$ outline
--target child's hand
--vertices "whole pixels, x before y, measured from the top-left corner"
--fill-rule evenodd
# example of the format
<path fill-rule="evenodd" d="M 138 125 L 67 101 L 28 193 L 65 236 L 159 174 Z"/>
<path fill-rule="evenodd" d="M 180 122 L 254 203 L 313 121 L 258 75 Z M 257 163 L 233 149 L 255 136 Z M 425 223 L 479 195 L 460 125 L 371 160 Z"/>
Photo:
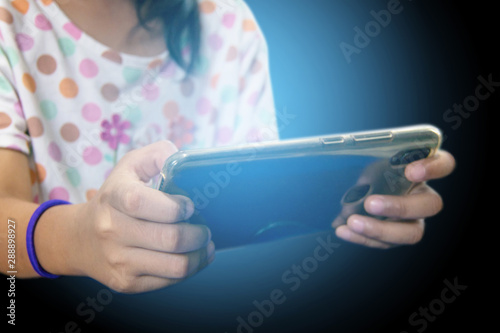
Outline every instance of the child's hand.
<path fill-rule="evenodd" d="M 338 219 L 333 223 L 338 237 L 351 242 L 377 248 L 388 248 L 399 245 L 417 243 L 423 238 L 425 224 L 424 218 L 430 217 L 441 211 L 443 204 L 440 195 L 427 185 L 425 181 L 441 178 L 450 174 L 455 166 L 455 161 L 452 155 L 444 151 L 440 151 L 432 157 L 414 162 L 406 167 L 405 176 L 409 180 L 420 184 L 408 194 L 404 196 L 372 195 L 365 200 L 364 207 L 367 212 L 373 215 L 388 217 L 388 220 L 379 220 L 371 217 L 353 214 L 345 222 Z"/>
<path fill-rule="evenodd" d="M 76 260 L 74 264 L 81 268 L 81 273 L 91 277 L 119 292 L 130 293 L 149 291 L 167 286 L 183 280 L 202 269 L 214 259 L 214 246 L 209 229 L 205 226 L 185 223 L 193 213 L 194 207 L 190 199 L 182 196 L 167 195 L 144 184 L 158 174 L 167 158 L 177 150 L 171 142 L 162 141 L 128 153 L 117 165 L 96 195 L 88 203 L 81 205 L 75 219 L 75 241 L 74 248 Z"/>

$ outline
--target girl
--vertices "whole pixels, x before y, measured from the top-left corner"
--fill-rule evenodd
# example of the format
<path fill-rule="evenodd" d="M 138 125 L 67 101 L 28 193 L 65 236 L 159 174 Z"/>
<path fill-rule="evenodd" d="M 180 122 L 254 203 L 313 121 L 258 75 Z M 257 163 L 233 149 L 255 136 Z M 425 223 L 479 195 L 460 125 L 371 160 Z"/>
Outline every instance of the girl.
<path fill-rule="evenodd" d="M 18 277 L 56 277 L 60 275 L 89 276 L 117 291 L 131 293 L 157 289 L 176 283 L 199 271 L 214 259 L 214 247 L 209 231 L 205 226 L 186 223 L 193 212 L 193 203 L 186 197 L 163 194 L 144 185 L 158 174 L 165 160 L 180 147 L 184 149 L 228 145 L 278 139 L 265 40 L 250 10 L 242 0 L 94 0 L 52 1 L 0 0 L 0 180 L 0 219 L 15 225 L 15 267 Z M 394 245 L 416 243 L 422 238 L 424 227 L 423 218 L 436 214 L 442 207 L 441 198 L 423 182 L 448 175 L 454 167 L 453 157 L 443 151 L 435 157 L 407 166 L 406 175 L 410 180 L 423 183 L 413 194 L 403 197 L 373 196 L 366 203 L 367 210 L 374 215 L 391 217 L 393 222 L 386 222 L 363 216 L 353 216 L 337 228 L 337 235 L 346 240 L 369 246 L 386 248 Z M 1 242 L 3 247 L 14 242 L 7 224 L 2 224 Z M 6 254 L 0 260 L 2 272 L 13 270 Z"/>

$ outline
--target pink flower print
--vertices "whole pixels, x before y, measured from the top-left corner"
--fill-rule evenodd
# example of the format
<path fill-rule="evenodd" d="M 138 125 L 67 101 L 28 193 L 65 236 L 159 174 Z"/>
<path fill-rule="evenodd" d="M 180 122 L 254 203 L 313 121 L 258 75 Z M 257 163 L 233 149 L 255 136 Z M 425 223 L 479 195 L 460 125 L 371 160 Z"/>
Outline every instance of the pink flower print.
<path fill-rule="evenodd" d="M 101 133 L 101 139 L 108 142 L 108 146 L 112 149 L 116 151 L 120 143 L 125 144 L 130 143 L 130 137 L 124 132 L 131 127 L 131 123 L 127 120 L 121 121 L 121 117 L 117 114 L 113 114 L 111 120 L 112 121 L 106 120 L 102 121 L 101 125 L 103 129 Z"/>
<path fill-rule="evenodd" d="M 178 116 L 170 119 L 169 130 L 169 134 L 168 139 L 174 143 L 179 149 L 185 145 L 189 144 L 193 142 L 194 138 L 193 134 L 195 129 L 194 124 L 192 121 L 182 116 Z"/>

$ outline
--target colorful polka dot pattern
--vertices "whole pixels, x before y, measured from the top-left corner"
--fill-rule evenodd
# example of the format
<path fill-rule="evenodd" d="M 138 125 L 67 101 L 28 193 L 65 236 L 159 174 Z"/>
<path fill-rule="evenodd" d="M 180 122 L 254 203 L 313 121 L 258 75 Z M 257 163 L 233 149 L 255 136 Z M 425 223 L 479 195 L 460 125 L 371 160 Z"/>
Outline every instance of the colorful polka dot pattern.
<path fill-rule="evenodd" d="M 263 139 L 260 130 L 264 129 L 268 140 L 270 131 L 277 135 L 272 94 L 267 66 L 267 45 L 251 12 L 243 0 L 198 0 L 203 29 L 202 51 L 196 74 L 188 77 L 165 53 L 156 57 L 141 57 L 117 52 L 97 42 L 71 22 L 53 0 L 13 1 L 0 0 L 0 146 L 19 150 L 30 155 L 31 170 L 29 176 L 32 182 L 34 203 L 53 199 L 62 199 L 78 203 L 92 199 L 119 159 L 129 151 L 163 139 L 170 140 L 181 149 L 199 148 L 226 145 L 234 145 Z"/>

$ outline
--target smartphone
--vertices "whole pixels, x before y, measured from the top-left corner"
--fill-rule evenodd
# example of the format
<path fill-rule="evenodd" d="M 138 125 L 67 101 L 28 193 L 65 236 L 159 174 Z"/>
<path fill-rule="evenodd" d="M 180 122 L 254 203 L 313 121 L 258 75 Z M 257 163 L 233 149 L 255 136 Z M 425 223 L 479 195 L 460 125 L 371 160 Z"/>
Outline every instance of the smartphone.
<path fill-rule="evenodd" d="M 416 185 L 408 181 L 404 175 L 405 168 L 409 163 L 432 156 L 439 149 L 441 142 L 441 130 L 431 125 L 413 126 L 249 144 L 239 146 L 180 151 L 169 157 L 164 166 L 155 187 L 164 193 L 186 195 L 195 203 L 195 212 L 189 222 L 205 224 L 211 229 L 212 238 L 218 249 L 230 248 L 328 230 L 335 219 L 345 219 L 352 214 L 367 214 L 363 206 L 365 198 L 372 194 L 404 195 Z"/>

